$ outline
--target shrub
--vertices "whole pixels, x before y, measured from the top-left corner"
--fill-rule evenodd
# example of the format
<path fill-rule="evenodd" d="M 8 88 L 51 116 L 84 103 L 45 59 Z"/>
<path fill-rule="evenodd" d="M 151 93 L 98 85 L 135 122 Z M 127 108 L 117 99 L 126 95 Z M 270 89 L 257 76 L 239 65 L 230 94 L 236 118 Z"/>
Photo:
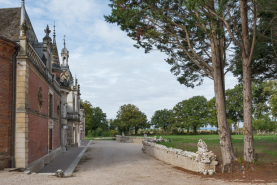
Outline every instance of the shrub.
<path fill-rule="evenodd" d="M 116 135 L 120 135 L 120 133 L 118 131 L 114 130 L 110 130 L 109 133 L 110 137 L 115 137 Z"/>
<path fill-rule="evenodd" d="M 99 127 L 96 129 L 96 136 L 102 136 L 103 129 Z"/>

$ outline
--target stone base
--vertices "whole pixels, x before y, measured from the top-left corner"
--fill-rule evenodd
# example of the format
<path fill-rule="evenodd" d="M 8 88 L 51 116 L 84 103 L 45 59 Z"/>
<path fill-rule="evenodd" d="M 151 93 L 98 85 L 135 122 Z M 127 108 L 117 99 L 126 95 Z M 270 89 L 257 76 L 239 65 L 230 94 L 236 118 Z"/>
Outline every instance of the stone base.
<path fill-rule="evenodd" d="M 62 153 L 62 148 L 59 148 L 46 155 L 35 161 L 30 164 L 29 164 L 27 169 L 31 171 L 32 172 L 39 172 L 44 166 L 48 164 L 52 161 L 58 156 Z"/>

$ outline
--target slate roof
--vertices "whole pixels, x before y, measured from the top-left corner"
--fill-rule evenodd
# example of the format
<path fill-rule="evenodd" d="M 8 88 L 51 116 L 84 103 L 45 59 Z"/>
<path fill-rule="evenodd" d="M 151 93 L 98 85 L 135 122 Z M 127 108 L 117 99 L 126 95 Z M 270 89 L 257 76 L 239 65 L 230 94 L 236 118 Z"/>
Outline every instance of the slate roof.
<path fill-rule="evenodd" d="M 15 42 L 19 42 L 20 30 L 21 9 L 20 7 L 18 8 L 8 8 L 0 9 L 0 36 L 2 36 L 10 40 Z"/>
<path fill-rule="evenodd" d="M 2 36 L 6 38 L 15 42 L 19 42 L 20 31 L 21 11 L 21 7 L 17 7 L 19 8 L 6 8 L 0 9 L 0 36 Z M 25 12 L 25 19 L 26 23 L 29 28 L 29 29 L 26 34 L 26 37 L 29 43 L 33 44 L 38 42 L 36 35 L 32 26 L 32 24 L 26 11 Z"/>
<path fill-rule="evenodd" d="M 52 67 L 54 68 L 56 68 L 60 69 L 60 64 L 58 52 L 57 47 L 55 41 L 53 44 L 53 49 L 52 58 L 53 62 L 52 60 Z"/>

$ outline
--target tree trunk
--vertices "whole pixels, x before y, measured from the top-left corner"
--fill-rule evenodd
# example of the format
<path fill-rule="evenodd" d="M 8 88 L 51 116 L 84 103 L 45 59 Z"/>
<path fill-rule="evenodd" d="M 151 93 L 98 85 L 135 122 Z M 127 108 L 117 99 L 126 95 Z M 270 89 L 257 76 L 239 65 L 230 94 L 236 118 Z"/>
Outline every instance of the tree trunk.
<path fill-rule="evenodd" d="M 189 133 L 189 128 L 187 128 L 187 133 Z"/>
<path fill-rule="evenodd" d="M 211 40 L 211 45 L 214 74 L 214 87 L 216 102 L 217 113 L 218 125 L 218 132 L 220 139 L 220 143 L 222 155 L 223 164 L 222 165 L 222 172 L 231 171 L 231 165 L 232 161 L 237 159 L 234 151 L 232 141 L 231 139 L 230 126 L 228 122 L 227 123 L 226 110 L 225 93 L 225 89 L 223 65 L 223 61 L 221 61 L 220 53 L 220 49 L 217 44 L 217 39 L 218 38 L 214 37 Z"/>
<path fill-rule="evenodd" d="M 244 137 L 244 160 L 251 162 L 254 161 L 255 157 L 254 142 L 253 138 L 252 117 L 252 107 L 251 74 L 251 65 L 250 47 L 250 43 L 248 25 L 248 14 L 247 16 L 248 11 L 247 0 L 240 0 L 240 11 L 241 17 L 243 46 L 244 50 L 242 53 L 243 71 L 243 93 L 244 119 L 243 133 Z"/>
<path fill-rule="evenodd" d="M 194 129 L 194 134 L 198 133 L 197 132 L 197 127 L 192 128 Z"/>
<path fill-rule="evenodd" d="M 251 68 L 248 66 L 243 66 L 243 89 L 244 99 L 243 103 L 244 107 L 244 124 L 243 128 L 244 142 L 244 160 L 249 161 L 254 161 L 255 157 L 254 142 L 253 136 L 252 117 L 252 104 L 251 85 Z"/>

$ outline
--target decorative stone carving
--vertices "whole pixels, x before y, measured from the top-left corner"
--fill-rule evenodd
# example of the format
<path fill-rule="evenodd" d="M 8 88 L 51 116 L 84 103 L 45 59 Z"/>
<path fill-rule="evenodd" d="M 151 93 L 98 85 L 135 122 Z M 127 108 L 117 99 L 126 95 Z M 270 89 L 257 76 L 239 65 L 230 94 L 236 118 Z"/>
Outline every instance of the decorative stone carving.
<path fill-rule="evenodd" d="M 201 139 L 200 139 L 197 145 L 198 147 L 198 152 L 204 153 L 202 152 L 208 152 L 208 149 L 206 143 Z"/>
<path fill-rule="evenodd" d="M 196 160 L 203 163 L 208 164 L 214 161 L 216 161 L 216 156 L 212 151 L 208 152 L 208 149 L 206 143 L 202 140 L 200 139 L 197 146 L 198 146 L 198 151 L 195 153 L 198 154 L 196 158 Z"/>
<path fill-rule="evenodd" d="M 63 178 L 65 176 L 63 171 L 60 169 L 56 171 L 55 175 L 58 177 Z"/>
<path fill-rule="evenodd" d="M 22 32 L 22 36 L 26 36 L 26 34 L 29 29 L 29 27 L 27 25 L 25 20 L 24 20 L 21 26 L 20 27 L 20 28 Z"/>
<path fill-rule="evenodd" d="M 144 141 L 147 141 L 147 134 L 144 134 Z"/>
<path fill-rule="evenodd" d="M 44 30 L 46 34 L 47 35 L 43 38 L 50 38 L 49 35 L 51 32 L 51 30 L 49 30 L 49 26 L 47 25 L 46 29 Z"/>
<path fill-rule="evenodd" d="M 38 100 L 39 108 L 41 109 L 44 101 L 42 93 L 42 87 L 39 87 L 38 94 Z"/>

